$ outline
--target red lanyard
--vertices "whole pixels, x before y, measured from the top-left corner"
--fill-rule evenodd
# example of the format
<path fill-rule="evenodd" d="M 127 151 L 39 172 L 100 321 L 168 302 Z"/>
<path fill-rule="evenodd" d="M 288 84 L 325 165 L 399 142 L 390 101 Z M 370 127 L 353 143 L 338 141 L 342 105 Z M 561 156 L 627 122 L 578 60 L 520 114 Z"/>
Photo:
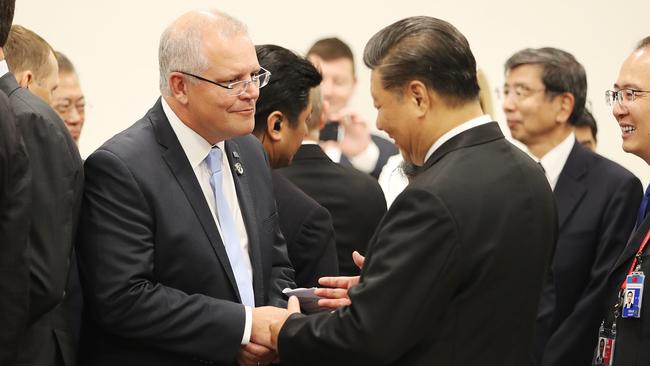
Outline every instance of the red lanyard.
<path fill-rule="evenodd" d="M 624 289 L 626 284 L 627 278 L 634 270 L 634 269 L 636 265 L 638 257 L 639 258 L 645 247 L 650 238 L 650 231 L 649 229 L 640 247 L 635 256 L 631 266 L 627 274 L 626 279 L 624 279 L 622 284 L 621 285 L 621 289 Z"/>

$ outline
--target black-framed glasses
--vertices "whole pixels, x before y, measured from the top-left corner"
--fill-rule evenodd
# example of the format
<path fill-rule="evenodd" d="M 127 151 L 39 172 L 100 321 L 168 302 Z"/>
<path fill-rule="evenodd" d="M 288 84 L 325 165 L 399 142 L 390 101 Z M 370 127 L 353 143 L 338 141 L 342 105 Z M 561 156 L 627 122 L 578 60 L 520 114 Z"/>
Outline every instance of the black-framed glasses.
<path fill-rule="evenodd" d="M 607 90 L 605 93 L 606 102 L 609 106 L 613 106 L 614 102 L 618 102 L 620 106 L 627 103 L 634 102 L 638 94 L 646 93 L 650 93 L 650 91 L 646 90 L 628 89 L 622 89 L 618 90 Z"/>
<path fill-rule="evenodd" d="M 229 83 L 225 84 L 219 83 L 197 75 L 188 72 L 182 71 L 175 71 L 182 74 L 193 77 L 197 79 L 223 88 L 228 90 L 226 94 L 233 96 L 237 96 L 241 95 L 247 91 L 248 86 L 252 84 L 261 89 L 263 87 L 267 85 L 270 79 L 271 72 L 261 67 L 257 74 L 251 76 L 251 80 L 243 80 Z"/>

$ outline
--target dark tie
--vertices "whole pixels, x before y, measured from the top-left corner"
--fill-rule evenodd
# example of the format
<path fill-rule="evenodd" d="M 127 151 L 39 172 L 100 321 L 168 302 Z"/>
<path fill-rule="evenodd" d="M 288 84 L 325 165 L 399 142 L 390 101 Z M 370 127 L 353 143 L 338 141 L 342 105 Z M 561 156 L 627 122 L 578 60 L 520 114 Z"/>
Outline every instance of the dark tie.
<path fill-rule="evenodd" d="M 221 167 L 222 157 L 222 152 L 219 147 L 214 146 L 205 160 L 211 172 L 210 183 L 214 193 L 218 220 L 220 225 L 225 248 L 233 271 L 242 302 L 245 305 L 253 307 L 255 306 L 254 296 L 251 277 L 245 265 L 245 259 L 240 244 L 240 238 L 236 228 L 232 212 L 230 208 L 223 192 L 222 181 L 222 171 Z"/>
<path fill-rule="evenodd" d="M 635 226 L 635 229 L 639 227 L 644 220 L 650 207 L 650 185 L 649 185 L 646 190 L 640 206 L 639 209 Z"/>

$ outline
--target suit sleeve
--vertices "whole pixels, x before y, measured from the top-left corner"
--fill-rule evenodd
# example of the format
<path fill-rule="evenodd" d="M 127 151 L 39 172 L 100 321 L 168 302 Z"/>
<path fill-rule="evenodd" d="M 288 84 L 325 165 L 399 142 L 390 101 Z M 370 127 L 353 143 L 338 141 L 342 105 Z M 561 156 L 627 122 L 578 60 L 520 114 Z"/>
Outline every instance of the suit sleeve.
<path fill-rule="evenodd" d="M 78 256 L 86 300 L 90 302 L 91 316 L 106 332 L 156 348 L 222 364 L 233 363 L 240 346 L 245 322 L 245 311 L 243 305 L 198 294 L 189 294 L 156 281 L 154 261 L 155 253 L 155 229 L 154 214 L 137 182 L 123 161 L 109 151 L 98 150 L 86 162 L 86 183 L 79 237 Z"/>
<path fill-rule="evenodd" d="M 335 236 L 331 216 L 327 210 L 322 206 L 318 205 L 304 218 L 298 232 L 296 233 L 293 253 L 290 253 L 292 262 L 296 268 L 296 282 L 299 287 L 313 287 L 318 286 L 318 278 L 325 276 L 334 276 L 338 275 L 338 262 L 335 241 Z"/>
<path fill-rule="evenodd" d="M 21 137 L 16 128 L 13 115 L 5 95 L 0 91 L 0 150 L 0 325 L 0 365 L 11 364 L 14 352 L 17 348 L 18 335 L 24 330 L 27 323 L 29 304 L 29 266 L 27 258 L 27 243 L 30 219 L 31 197 L 31 174 L 26 150 Z"/>
<path fill-rule="evenodd" d="M 300 365 L 305 363 L 305 355 L 309 355 L 309 365 L 353 364 L 362 365 L 391 364 L 429 332 L 431 326 L 439 321 L 446 305 L 453 295 L 460 277 L 457 264 L 459 255 L 459 232 L 452 215 L 441 200 L 431 193 L 419 190 L 411 189 L 400 195 L 380 224 L 378 232 L 370 246 L 360 283 L 349 291 L 352 305 L 338 309 L 334 312 L 305 317 L 293 316 L 288 319 L 281 331 L 279 338 L 279 354 L 283 365 Z"/>
<path fill-rule="evenodd" d="M 593 304 L 602 304 L 606 298 L 606 286 L 608 276 L 619 256 L 625 247 L 635 222 L 638 208 L 643 194 L 642 187 L 637 177 L 631 176 L 621 183 L 614 191 L 610 199 L 601 222 L 596 250 L 596 256 L 591 269 L 589 280 L 572 312 L 554 333 L 550 337 L 545 349 L 553 351 L 545 353 L 541 365 L 558 365 L 569 354 L 591 354 L 596 344 L 599 324 L 603 317 L 602 308 Z M 574 337 L 585 334 L 593 334 L 593 344 Z M 580 352 L 575 349 L 576 345 L 590 346 Z"/>

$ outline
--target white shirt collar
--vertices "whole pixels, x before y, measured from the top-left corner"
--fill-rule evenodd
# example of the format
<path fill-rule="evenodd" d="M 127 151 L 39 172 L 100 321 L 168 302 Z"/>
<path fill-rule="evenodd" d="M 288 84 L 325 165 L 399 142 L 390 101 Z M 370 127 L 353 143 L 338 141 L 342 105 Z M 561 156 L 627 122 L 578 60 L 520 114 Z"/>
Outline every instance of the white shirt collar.
<path fill-rule="evenodd" d="M 193 170 L 206 158 L 213 146 L 209 144 L 206 140 L 180 120 L 180 119 L 171 108 L 163 96 L 161 99 L 163 110 L 187 157 Z M 225 157 L 224 140 L 215 144 L 221 149 Z"/>
<path fill-rule="evenodd" d="M 6 60 L 2 59 L 4 60 L 0 60 L 0 77 L 4 76 L 5 74 L 9 72 L 8 64 L 7 64 Z"/>
<path fill-rule="evenodd" d="M 441 136 L 429 149 L 425 157 L 424 161 L 426 162 L 435 151 L 446 142 L 455 136 L 472 128 L 485 124 L 492 122 L 492 118 L 488 115 L 482 115 L 482 116 L 472 119 L 461 124 L 453 128 Z"/>
<path fill-rule="evenodd" d="M 575 143 L 575 134 L 571 132 L 563 141 L 548 152 L 540 159 L 537 158 L 529 152 L 528 153 L 535 161 L 539 161 L 544 169 L 548 181 L 553 191 L 559 178 L 561 172 Z"/>

